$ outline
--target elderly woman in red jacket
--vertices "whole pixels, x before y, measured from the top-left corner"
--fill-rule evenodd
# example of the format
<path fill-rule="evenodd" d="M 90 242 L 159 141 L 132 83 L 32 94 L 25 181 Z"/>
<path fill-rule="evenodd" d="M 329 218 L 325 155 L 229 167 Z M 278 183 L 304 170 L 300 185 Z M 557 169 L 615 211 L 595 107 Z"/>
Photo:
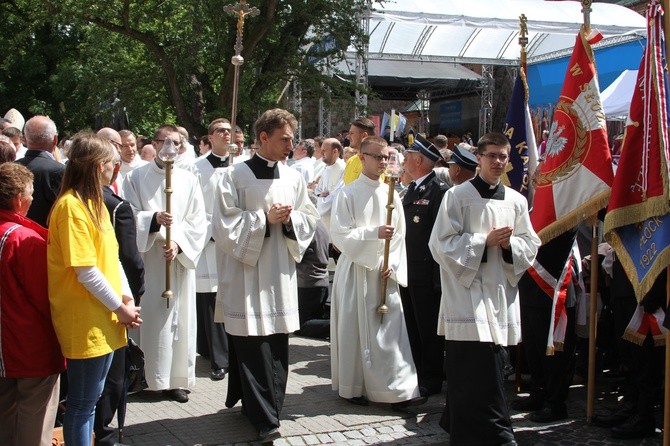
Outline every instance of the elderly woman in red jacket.
<path fill-rule="evenodd" d="M 33 184 L 33 174 L 24 166 L 14 163 L 0 164 L 0 414 L 0 444 L 16 446 L 23 445 L 50 445 L 58 403 L 60 373 L 64 370 L 65 364 L 52 323 L 47 288 L 46 238 L 47 230 L 25 216 L 32 202 Z"/>

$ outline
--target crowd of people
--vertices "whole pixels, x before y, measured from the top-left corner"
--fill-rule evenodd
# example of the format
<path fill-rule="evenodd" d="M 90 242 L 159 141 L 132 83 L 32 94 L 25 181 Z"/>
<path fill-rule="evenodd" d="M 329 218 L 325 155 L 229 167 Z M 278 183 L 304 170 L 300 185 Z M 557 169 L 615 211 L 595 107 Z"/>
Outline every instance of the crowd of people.
<path fill-rule="evenodd" d="M 195 383 L 195 355 L 207 357 L 212 381 L 228 379 L 226 407 L 239 404 L 263 444 L 277 439 L 288 376 L 289 335 L 293 333 L 331 340 L 332 391 L 352 405 L 389 404 L 392 410 L 417 405 L 446 388 L 446 404 L 440 425 L 449 432 L 452 445 L 516 445 L 509 408 L 531 411 L 530 419 L 539 424 L 568 418 L 567 395 L 576 369 L 577 331 L 584 287 L 576 229 L 542 246 L 531 224 L 526 198 L 502 183 L 510 155 L 510 141 L 501 133 L 487 133 L 475 143 L 467 133 L 460 142 L 441 134 L 430 140 L 419 133 L 406 145 L 381 137 L 371 119 L 360 116 L 338 137 L 317 137 L 293 142 L 298 120 L 288 111 L 272 108 L 258 117 L 246 147 L 244 133 L 224 118 L 214 119 L 193 147 L 185 128 L 164 123 L 148 139 L 129 130 L 100 129 L 60 140 L 54 121 L 37 115 L 24 122 L 4 120 L 0 148 L 0 433 L 0 443 L 10 445 L 49 445 L 61 398 L 66 397 L 63 430 L 67 446 L 88 445 L 114 445 L 116 432 L 109 426 L 127 388 L 127 350 L 132 338 L 144 352 L 147 390 L 185 404 Z M 611 414 L 600 414 L 594 421 L 622 439 L 654 434 L 654 406 L 660 386 L 658 351 L 650 334 L 637 331 L 640 346 L 623 340 L 615 345 L 626 381 L 624 404 Z M 639 308 L 613 251 L 603 244 L 603 266 L 615 286 L 603 288 L 602 296 L 619 337 L 631 329 L 629 322 L 638 310 L 653 314 L 663 307 L 663 291 L 652 289 Z M 522 340 L 530 377 L 530 396 L 507 402 L 503 387 L 510 365 L 509 352 Z M 552 356 L 545 355 L 555 310 L 546 281 L 565 276 L 565 332 Z M 165 195 L 167 163 L 172 163 L 170 206 Z"/>

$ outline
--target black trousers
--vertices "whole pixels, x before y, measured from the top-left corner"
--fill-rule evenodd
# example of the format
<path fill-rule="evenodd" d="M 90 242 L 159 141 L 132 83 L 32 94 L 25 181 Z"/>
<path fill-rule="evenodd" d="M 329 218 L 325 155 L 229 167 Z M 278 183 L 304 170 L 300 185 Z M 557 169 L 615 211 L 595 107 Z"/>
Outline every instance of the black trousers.
<path fill-rule="evenodd" d="M 514 444 L 514 436 L 504 391 L 503 369 L 507 353 L 503 347 L 494 344 L 474 341 L 454 341 L 446 340 L 446 353 L 447 403 L 440 425 L 450 433 L 450 445 L 455 446 L 466 445 L 470 446 Z"/>
<path fill-rule="evenodd" d="M 554 410 L 565 410 L 569 388 L 572 383 L 575 369 L 576 334 L 575 330 L 576 316 L 576 307 L 565 308 L 568 320 L 563 351 L 556 351 L 553 356 L 547 356 L 546 352 L 551 314 L 551 306 L 542 307 L 532 306 L 521 306 L 521 323 L 524 354 L 531 374 L 531 386 L 530 397 L 544 402 L 547 407 Z M 551 299 L 546 295 L 547 301 Z M 545 296 L 535 296 L 541 298 Z"/>
<path fill-rule="evenodd" d="M 125 377 L 127 372 L 126 361 L 126 353 L 127 347 L 122 347 L 114 352 L 111 365 L 106 379 L 103 391 L 96 405 L 94 422 L 95 446 L 114 446 L 118 439 L 115 429 L 109 426 L 115 415 L 122 397 L 125 391 L 124 385 Z"/>
<path fill-rule="evenodd" d="M 330 335 L 330 319 L 324 319 L 325 306 L 328 296 L 328 287 L 298 287 L 298 293 L 300 328 L 296 333 L 297 335 L 323 339 L 327 339 Z"/>
<path fill-rule="evenodd" d="M 412 355 L 417 371 L 419 386 L 424 387 L 431 393 L 440 392 L 444 375 L 444 337 L 437 335 L 438 318 L 441 296 L 441 292 L 429 284 L 428 286 L 420 286 L 400 287 L 400 293 L 403 309 Z"/>
<path fill-rule="evenodd" d="M 285 396 L 288 376 L 288 334 L 277 334 L 266 336 L 235 336 L 229 334 L 230 347 L 230 367 L 227 398 L 225 403 L 228 408 L 233 407 L 240 399 L 247 417 L 255 428 L 260 431 L 278 428 L 280 424 L 279 419 Z"/>
<path fill-rule="evenodd" d="M 638 414 L 645 419 L 653 418 L 654 406 L 656 401 L 662 398 L 661 391 L 665 348 L 655 346 L 651 335 L 648 335 L 642 346 L 623 339 L 622 336 L 639 303 L 634 295 L 613 295 L 612 300 L 615 330 L 617 337 L 617 347 L 624 379 L 623 388 L 623 394 L 625 402 L 635 406 Z"/>
<path fill-rule="evenodd" d="M 196 310 L 198 329 L 197 328 L 198 342 L 198 351 L 204 356 L 208 356 L 210 360 L 210 366 L 212 370 L 225 369 L 229 369 L 229 353 L 228 340 L 223 323 L 214 323 L 214 315 L 216 299 L 216 293 L 196 293 Z M 204 343 L 206 354 L 202 354 L 201 343 Z"/>

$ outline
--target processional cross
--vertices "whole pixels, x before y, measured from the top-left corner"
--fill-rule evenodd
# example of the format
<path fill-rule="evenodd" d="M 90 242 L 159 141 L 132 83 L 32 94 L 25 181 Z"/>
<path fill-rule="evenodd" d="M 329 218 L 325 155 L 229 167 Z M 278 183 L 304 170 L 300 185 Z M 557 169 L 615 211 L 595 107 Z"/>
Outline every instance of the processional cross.
<path fill-rule="evenodd" d="M 236 42 L 234 46 L 235 54 L 230 60 L 234 67 L 234 77 L 233 94 L 231 112 L 231 125 L 233 136 L 236 128 L 237 108 L 237 103 L 239 76 L 239 67 L 244 63 L 244 59 L 241 55 L 243 47 L 242 42 L 244 22 L 246 16 L 254 17 L 260 14 L 259 9 L 248 5 L 246 0 L 240 0 L 237 4 L 233 5 L 230 4 L 223 7 L 224 12 L 237 16 L 237 23 Z"/>

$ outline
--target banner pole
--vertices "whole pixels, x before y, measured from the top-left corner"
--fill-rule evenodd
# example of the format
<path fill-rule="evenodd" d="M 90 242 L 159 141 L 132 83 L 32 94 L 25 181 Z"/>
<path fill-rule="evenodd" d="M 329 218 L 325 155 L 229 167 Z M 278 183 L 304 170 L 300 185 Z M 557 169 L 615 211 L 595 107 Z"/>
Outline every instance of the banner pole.
<path fill-rule="evenodd" d="M 665 377 L 664 400 L 663 442 L 663 446 L 670 446 L 670 331 L 666 332 L 665 347 Z M 670 43 L 666 33 L 670 26 L 670 0 L 663 0 L 663 15 L 664 19 L 663 23 L 664 27 L 663 31 L 664 35 L 666 58 L 666 67 L 664 67 L 667 71 L 667 55 L 670 54 Z M 666 308 L 670 308 L 670 265 L 667 269 L 668 276 L 666 282 Z"/>
<path fill-rule="evenodd" d="M 588 371 L 587 394 L 587 423 L 591 423 L 594 411 L 595 385 L 596 353 L 597 317 L 598 281 L 599 266 L 598 263 L 598 232 L 597 228 L 598 222 L 597 217 L 593 217 L 593 228 L 591 250 L 590 290 L 589 333 L 589 352 Z"/>

